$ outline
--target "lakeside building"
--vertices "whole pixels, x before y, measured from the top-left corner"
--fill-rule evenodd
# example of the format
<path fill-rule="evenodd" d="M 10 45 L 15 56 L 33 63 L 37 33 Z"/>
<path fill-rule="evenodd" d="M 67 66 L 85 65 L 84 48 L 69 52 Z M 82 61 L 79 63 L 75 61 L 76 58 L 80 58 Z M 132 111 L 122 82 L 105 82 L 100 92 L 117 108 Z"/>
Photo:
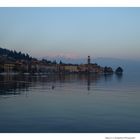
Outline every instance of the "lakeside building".
<path fill-rule="evenodd" d="M 53 64 L 49 64 L 51 65 L 47 65 L 46 68 L 47 73 L 57 73 L 57 65 Z"/>
<path fill-rule="evenodd" d="M 15 67 L 15 64 L 13 63 L 7 63 L 3 65 L 4 72 L 9 73 L 13 72 Z"/>
<path fill-rule="evenodd" d="M 81 64 L 83 65 L 79 65 L 78 68 L 80 73 L 103 73 L 104 72 L 104 68 L 96 64 L 89 64 L 91 65 L 87 64 Z"/>
<path fill-rule="evenodd" d="M 27 73 L 29 70 L 29 66 L 27 61 L 22 61 L 24 60 L 20 61 L 16 61 L 15 66 L 15 72 Z"/>
<path fill-rule="evenodd" d="M 78 65 L 70 64 L 66 64 L 68 65 L 64 65 L 64 69 L 66 73 L 78 73 Z"/>
<path fill-rule="evenodd" d="M 87 64 L 79 64 L 81 65 L 75 64 L 67 64 L 61 63 L 59 64 L 55 63 L 51 63 L 47 61 L 42 60 L 44 61 L 35 60 L 35 59 L 30 61 L 26 60 L 20 60 L 13 62 L 7 61 L 2 62 L 4 63 L 0 63 L 0 72 L 13 73 L 11 72 L 26 73 L 47 73 L 45 74 L 54 73 L 64 74 L 67 73 L 100 73 L 109 73 L 113 72 L 112 68 L 110 67 L 102 67 L 95 63 L 91 63 L 90 56 L 88 56 L 87 60 Z"/>
<path fill-rule="evenodd" d="M 0 65 L 0 73 L 4 71 L 3 69 L 3 65 L 1 63 Z"/>

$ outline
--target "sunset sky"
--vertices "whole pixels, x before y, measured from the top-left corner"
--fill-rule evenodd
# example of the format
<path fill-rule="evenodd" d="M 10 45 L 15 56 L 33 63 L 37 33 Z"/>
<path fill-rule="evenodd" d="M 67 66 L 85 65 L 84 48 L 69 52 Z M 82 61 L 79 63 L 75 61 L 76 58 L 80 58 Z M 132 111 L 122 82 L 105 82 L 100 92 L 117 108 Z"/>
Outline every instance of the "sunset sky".
<path fill-rule="evenodd" d="M 26 52 L 30 54 L 35 57 L 56 56 L 64 56 L 72 58 L 77 58 L 84 57 L 88 55 L 96 57 L 109 57 L 113 58 L 134 59 L 140 59 L 140 8 L 0 8 L 0 47 L 6 48 L 19 51 Z"/>

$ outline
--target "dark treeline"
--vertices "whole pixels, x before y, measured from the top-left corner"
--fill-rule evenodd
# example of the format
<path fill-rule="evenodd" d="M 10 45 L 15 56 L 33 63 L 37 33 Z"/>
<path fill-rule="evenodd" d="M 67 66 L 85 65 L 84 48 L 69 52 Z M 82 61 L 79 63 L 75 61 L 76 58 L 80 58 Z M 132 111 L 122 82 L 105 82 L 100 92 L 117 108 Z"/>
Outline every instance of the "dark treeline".
<path fill-rule="evenodd" d="M 0 48 L 0 56 L 1 56 L 14 59 L 17 60 L 28 60 L 28 61 L 32 59 L 34 59 L 26 53 L 27 54 L 19 52 L 18 52 L 14 50 L 13 52 L 13 50 L 9 50 L 4 48 Z"/>
<path fill-rule="evenodd" d="M 21 60 L 29 61 L 29 62 L 33 60 L 35 60 L 40 61 L 36 58 L 31 57 L 28 53 L 26 53 L 18 52 L 14 50 L 11 50 L 3 48 L 0 47 L 0 56 L 1 62 L 3 60 L 7 60 L 14 61 L 14 62 L 18 60 L 20 61 Z M 44 59 L 42 59 L 41 62 L 45 64 L 57 64 L 56 60 L 52 61 Z"/>

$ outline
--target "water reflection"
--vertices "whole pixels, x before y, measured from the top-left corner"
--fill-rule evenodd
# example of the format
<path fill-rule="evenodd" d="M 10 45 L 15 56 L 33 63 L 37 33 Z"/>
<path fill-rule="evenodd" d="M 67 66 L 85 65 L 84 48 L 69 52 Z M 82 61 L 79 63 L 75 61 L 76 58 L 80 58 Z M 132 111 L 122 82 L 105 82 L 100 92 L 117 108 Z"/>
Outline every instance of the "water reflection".
<path fill-rule="evenodd" d="M 0 76 L 0 95 L 9 95 L 13 94 L 16 95 L 21 93 L 21 91 L 28 91 L 29 86 L 30 88 L 30 83 L 26 81 L 25 81 L 22 79 L 19 80 L 20 77 L 14 76 L 4 75 L 6 76 Z"/>
<path fill-rule="evenodd" d="M 90 78 L 90 74 L 88 74 L 87 87 L 88 92 L 90 89 L 90 82 L 91 84 Z"/>
<path fill-rule="evenodd" d="M 121 73 L 119 74 L 117 74 L 115 75 L 117 80 L 120 81 L 122 80 L 123 76 L 123 74 Z"/>
<path fill-rule="evenodd" d="M 102 81 L 111 81 L 113 76 L 114 75 L 104 75 L 90 74 L 84 75 L 86 74 L 71 74 L 69 75 L 32 75 L 0 75 L 0 95 L 20 94 L 22 90 L 23 91 L 28 91 L 30 87 L 35 87 L 39 85 L 40 85 L 43 87 L 45 87 L 50 86 L 49 90 L 56 90 L 57 88 L 56 83 L 65 84 L 65 83 L 72 84 L 78 83 L 79 84 L 87 85 L 87 90 L 90 91 L 93 84 L 95 85 Z M 118 75 L 117 78 L 120 79 L 122 78 L 122 75 Z"/>
<path fill-rule="evenodd" d="M 111 74 L 104 74 L 104 77 L 105 81 L 111 81 L 113 77 L 113 75 Z"/>
<path fill-rule="evenodd" d="M 23 133 L 32 132 L 41 132 L 47 133 L 52 132 L 56 133 L 75 132 L 79 133 L 84 132 L 99 133 L 124 132 L 136 132 L 140 131 L 140 120 L 139 122 L 140 115 L 139 111 L 140 103 L 139 101 L 140 97 L 139 91 L 140 91 L 138 76 L 134 77 L 133 75 L 122 75 L 93 75 L 72 74 L 70 75 L 0 75 L 0 132 L 5 132 L 9 133 L 14 132 L 25 132 Z M 28 95 L 28 98 L 25 97 Z"/>

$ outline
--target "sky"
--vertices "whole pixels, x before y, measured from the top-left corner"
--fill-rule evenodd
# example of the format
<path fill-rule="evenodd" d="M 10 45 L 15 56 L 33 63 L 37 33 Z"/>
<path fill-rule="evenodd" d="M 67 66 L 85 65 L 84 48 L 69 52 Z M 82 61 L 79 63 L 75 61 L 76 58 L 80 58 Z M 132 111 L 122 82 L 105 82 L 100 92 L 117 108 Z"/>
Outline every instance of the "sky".
<path fill-rule="evenodd" d="M 87 57 L 89 55 L 96 58 L 101 57 L 117 58 L 137 60 L 140 59 L 140 8 L 96 8 L 98 7 L 90 8 L 42 8 L 0 8 L 0 47 L 24 52 L 25 53 L 29 53 L 31 56 L 39 58 L 49 56 L 49 57 L 62 56 L 73 58 Z"/>

